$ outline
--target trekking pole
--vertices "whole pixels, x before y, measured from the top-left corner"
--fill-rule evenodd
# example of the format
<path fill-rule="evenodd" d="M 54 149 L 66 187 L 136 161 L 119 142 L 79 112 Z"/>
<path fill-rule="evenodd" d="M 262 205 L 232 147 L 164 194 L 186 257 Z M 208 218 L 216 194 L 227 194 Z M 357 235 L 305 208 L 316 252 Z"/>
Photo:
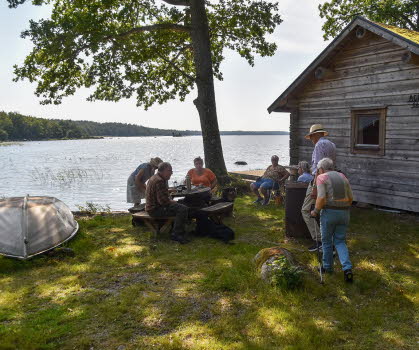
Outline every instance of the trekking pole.
<path fill-rule="evenodd" d="M 319 247 L 319 243 L 317 230 L 315 230 L 316 232 L 316 238 L 317 256 L 319 264 L 320 283 L 320 284 L 324 284 L 323 274 L 322 267 L 322 259 Z M 316 220 L 316 218 L 312 216 L 311 218 L 314 220 Z"/>

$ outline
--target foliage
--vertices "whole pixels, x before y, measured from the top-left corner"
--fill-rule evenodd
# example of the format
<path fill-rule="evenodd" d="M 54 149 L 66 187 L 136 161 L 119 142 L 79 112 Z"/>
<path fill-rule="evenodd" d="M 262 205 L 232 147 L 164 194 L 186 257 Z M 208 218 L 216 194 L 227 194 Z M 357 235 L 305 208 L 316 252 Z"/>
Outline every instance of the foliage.
<path fill-rule="evenodd" d="M 172 130 L 149 128 L 133 124 L 117 123 L 100 123 L 88 121 L 82 121 L 60 120 L 39 118 L 22 115 L 16 112 L 11 112 L 7 113 L 3 111 L 0 114 L 0 141 L 11 140 L 37 140 L 54 139 L 85 138 L 95 136 L 172 136 Z M 194 132 L 188 131 L 182 131 L 184 135 L 194 134 Z M 200 134 L 196 131 L 195 134 Z"/>
<path fill-rule="evenodd" d="M 30 28 L 22 33 L 22 37 L 31 39 L 34 45 L 32 52 L 27 56 L 23 66 L 15 68 L 16 80 L 25 78 L 37 84 L 36 95 L 44 97 L 42 104 L 60 103 L 63 97 L 71 95 L 82 86 L 96 88 L 88 100 L 99 100 L 116 101 L 136 95 L 137 104 L 147 108 L 156 103 L 163 103 L 171 99 L 178 98 L 183 101 L 193 87 L 195 80 L 194 53 L 191 49 L 190 26 L 190 12 L 188 8 L 168 6 L 162 2 L 152 0 L 120 1 L 58 1 L 51 1 L 53 7 L 51 19 L 30 22 Z M 215 77 L 222 79 L 220 64 L 225 59 L 225 49 L 235 50 L 253 66 L 255 54 L 272 56 L 276 49 L 276 44 L 267 42 L 263 35 L 272 33 L 281 20 L 277 13 L 277 4 L 264 1 L 236 0 L 223 0 L 206 3 L 211 39 L 212 62 Z M 181 1 L 165 1 L 174 4 Z"/>
<path fill-rule="evenodd" d="M 417 348 L 417 260 L 418 248 L 417 233 L 418 223 L 417 218 L 359 209 L 352 210 L 349 238 L 349 247 L 356 277 L 353 285 L 344 284 L 342 273 L 327 274 L 324 286 L 318 283 L 316 256 L 306 251 L 303 241 L 284 239 L 284 209 L 280 207 L 253 207 L 251 197 L 242 197 L 235 200 L 235 218 L 227 218 L 225 223 L 233 228 L 237 236 L 234 246 L 206 238 L 196 238 L 188 245 L 179 245 L 170 240 L 168 235 L 160 235 L 157 241 L 152 241 L 149 228 L 131 226 L 131 217 L 96 216 L 90 219 L 79 219 L 80 231 L 68 244 L 76 255 L 59 259 L 44 254 L 25 262 L 0 256 L 0 349 L 128 349 L 191 349 L 214 350 L 251 349 L 411 349 Z M 303 289 L 287 291 L 260 282 L 251 262 L 256 253 L 263 248 L 272 246 L 276 241 L 298 256 L 298 261 L 308 267 Z"/>
<path fill-rule="evenodd" d="M 344 28 L 348 24 L 353 20 L 355 16 L 360 15 L 365 17 L 372 21 L 393 25 L 401 28 L 419 31 L 419 6 L 417 0 L 330 0 L 318 6 L 321 18 L 327 18 L 323 26 L 324 36 L 325 40 L 338 35 Z"/>
<path fill-rule="evenodd" d="M 89 214 L 106 213 L 110 213 L 111 211 L 110 206 L 111 205 L 107 204 L 103 206 L 99 204 L 92 202 L 87 201 L 85 206 L 81 205 L 76 205 L 79 211 L 85 213 Z"/>
<path fill-rule="evenodd" d="M 8 140 L 35 140 L 52 139 L 75 138 L 84 138 L 90 135 L 86 132 L 74 122 L 66 120 L 53 120 L 37 118 L 22 115 L 18 113 L 14 112 L 7 113 L 3 111 L 0 114 L 0 130 L 5 132 Z"/>
<path fill-rule="evenodd" d="M 296 289 L 302 286 L 303 280 L 303 272 L 297 266 L 291 265 L 285 256 L 281 255 L 269 264 L 272 268 L 272 274 L 271 283 L 275 286 L 285 289 Z"/>

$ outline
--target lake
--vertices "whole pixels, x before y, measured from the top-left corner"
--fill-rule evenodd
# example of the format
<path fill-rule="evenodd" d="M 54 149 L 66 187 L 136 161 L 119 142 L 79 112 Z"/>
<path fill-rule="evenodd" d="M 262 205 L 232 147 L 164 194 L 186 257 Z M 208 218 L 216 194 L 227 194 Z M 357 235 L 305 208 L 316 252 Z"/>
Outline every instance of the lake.
<path fill-rule="evenodd" d="M 202 136 L 188 136 L 186 137 L 128 137 L 80 140 L 23 142 L 7 146 L 0 146 L 0 165 L 2 172 L 0 187 L 0 197 L 35 195 L 53 196 L 63 201 L 73 210 L 77 210 L 77 205 L 85 206 L 86 202 L 92 202 L 102 206 L 109 205 L 112 210 L 125 210 L 133 205 L 126 203 L 126 182 L 129 175 L 140 163 L 145 162 L 156 156 L 172 164 L 174 172 L 169 184 L 175 180 L 182 181 L 188 170 L 193 167 L 193 159 L 198 156 L 203 156 Z M 248 135 L 232 136 L 221 136 L 226 166 L 229 171 L 256 169 L 264 169 L 269 165 L 271 155 L 277 154 L 282 165 L 289 165 L 289 135 Z M 240 160 L 249 163 L 245 166 L 238 166 L 233 163 Z"/>

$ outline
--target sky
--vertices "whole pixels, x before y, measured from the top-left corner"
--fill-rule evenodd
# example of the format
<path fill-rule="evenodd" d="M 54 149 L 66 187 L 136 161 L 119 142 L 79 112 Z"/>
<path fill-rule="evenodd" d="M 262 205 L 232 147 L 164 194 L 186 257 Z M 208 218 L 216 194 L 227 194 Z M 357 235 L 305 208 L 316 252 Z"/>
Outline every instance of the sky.
<path fill-rule="evenodd" d="M 278 0 L 282 22 L 270 38 L 278 44 L 278 50 L 273 57 L 256 58 L 254 67 L 250 66 L 243 58 L 232 52 L 227 53 L 225 62 L 221 66 L 224 76 L 224 81 L 215 81 L 215 89 L 218 119 L 220 130 L 279 131 L 289 131 L 289 115 L 285 113 L 268 113 L 267 108 L 301 73 L 321 52 L 329 44 L 323 40 L 321 28 L 323 21 L 319 16 L 317 6 L 325 0 Z M 85 101 L 90 92 L 86 89 L 78 90 L 74 96 L 64 98 L 63 103 L 59 105 L 39 105 L 39 99 L 34 95 L 35 85 L 25 81 L 13 82 L 13 64 L 21 65 L 32 46 L 30 40 L 20 38 L 20 33 L 27 28 L 30 19 L 48 18 L 49 12 L 48 8 L 32 6 L 29 1 L 16 9 L 8 9 L 6 0 L 1 0 L 0 8 L 0 111 L 15 112 L 36 117 L 56 119 L 87 120 L 99 122 L 119 122 L 136 124 L 155 128 L 200 130 L 199 116 L 193 102 L 197 92 L 194 89 L 184 102 L 174 100 L 162 105 L 152 106 L 148 111 L 136 106 L 135 98 L 117 102 Z"/>

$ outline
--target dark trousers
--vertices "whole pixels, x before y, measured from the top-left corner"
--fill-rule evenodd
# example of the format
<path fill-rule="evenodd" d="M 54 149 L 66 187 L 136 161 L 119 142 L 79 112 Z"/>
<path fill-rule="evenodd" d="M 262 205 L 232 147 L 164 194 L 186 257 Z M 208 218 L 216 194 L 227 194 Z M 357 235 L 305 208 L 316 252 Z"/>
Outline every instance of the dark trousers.
<path fill-rule="evenodd" d="M 185 232 L 185 224 L 187 220 L 188 216 L 188 207 L 184 205 L 177 203 L 172 203 L 167 206 L 158 207 L 150 212 L 149 213 L 150 216 L 160 217 L 171 216 L 176 216 L 173 231 L 173 235 L 183 236 Z"/>

